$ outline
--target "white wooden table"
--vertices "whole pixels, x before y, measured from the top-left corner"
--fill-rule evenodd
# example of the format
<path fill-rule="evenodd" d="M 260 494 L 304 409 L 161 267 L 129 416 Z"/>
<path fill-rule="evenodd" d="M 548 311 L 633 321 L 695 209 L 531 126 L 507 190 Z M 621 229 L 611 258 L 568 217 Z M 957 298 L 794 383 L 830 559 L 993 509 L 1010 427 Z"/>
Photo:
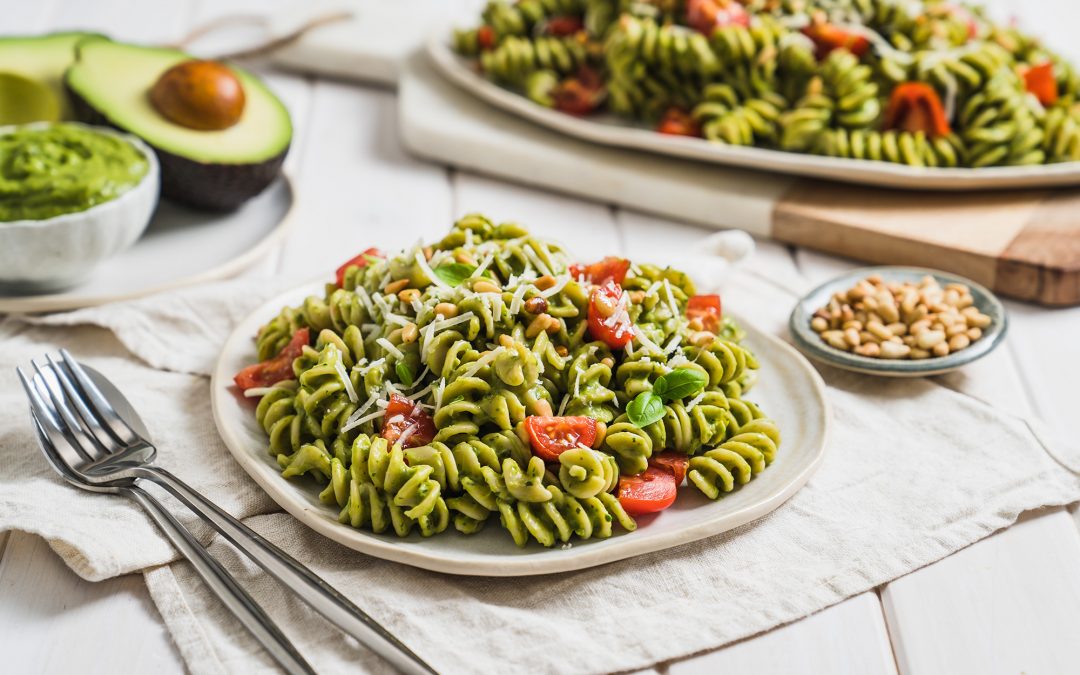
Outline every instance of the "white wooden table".
<path fill-rule="evenodd" d="M 942 561 L 790 625 L 707 654 L 659 666 L 659 671 L 681 675 L 724 671 L 728 673 L 1011 673 L 1046 674 L 1080 672 L 1080 521 L 1074 507 L 1027 514 L 1019 523 Z M 650 253 L 650 258 L 672 253 L 704 235 L 702 230 L 611 207 L 532 190 L 418 162 L 403 152 L 396 138 L 394 93 L 273 72 L 267 77 L 293 112 L 297 135 L 286 166 L 298 180 L 301 223 L 279 251 L 249 274 L 307 279 L 313 269 L 334 269 L 345 250 L 360 249 L 374 241 L 386 248 L 439 234 L 458 215 L 474 210 L 522 222 L 572 244 L 583 255 Z M 79 580 L 37 537 L 16 533 L 0 536 L 0 673 L 170 673 L 184 670 L 138 575 L 94 584 Z M 944 379 L 948 386 L 1041 418 L 1065 438 L 1080 437 L 1077 384 L 1080 379 L 1080 309 L 1049 310 L 1010 302 L 1011 334 L 1004 347 L 983 362 Z M 0 0 L 1 33 L 26 33 L 73 28 L 100 30 L 121 39 L 148 42 L 176 40 L 195 24 L 224 13 L 264 11 L 269 3 L 259 0 L 148 2 L 144 0 Z M 772 278 L 819 281 L 851 267 L 852 263 L 768 242 L 759 242 L 758 266 Z M 1066 0 L 1023 6 L 1028 23 L 1060 33 L 1080 25 Z"/>

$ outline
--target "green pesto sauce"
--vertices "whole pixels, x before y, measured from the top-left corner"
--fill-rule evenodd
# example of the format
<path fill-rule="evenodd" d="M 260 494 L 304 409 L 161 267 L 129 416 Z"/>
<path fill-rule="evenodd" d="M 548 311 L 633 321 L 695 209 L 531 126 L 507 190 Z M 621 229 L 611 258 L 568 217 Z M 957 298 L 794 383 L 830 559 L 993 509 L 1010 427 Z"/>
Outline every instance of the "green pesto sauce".
<path fill-rule="evenodd" d="M 116 198 L 137 185 L 149 170 L 148 161 L 141 151 L 123 139 L 73 124 L 56 124 L 45 127 L 20 128 L 0 136 L 0 221 L 41 220 L 65 214 L 79 212 Z"/>

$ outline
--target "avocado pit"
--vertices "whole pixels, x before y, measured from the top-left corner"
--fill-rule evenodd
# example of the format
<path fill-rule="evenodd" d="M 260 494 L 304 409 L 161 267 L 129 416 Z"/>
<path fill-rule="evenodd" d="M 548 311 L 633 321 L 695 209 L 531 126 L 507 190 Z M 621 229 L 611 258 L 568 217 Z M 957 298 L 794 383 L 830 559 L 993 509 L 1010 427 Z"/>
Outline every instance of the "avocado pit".
<path fill-rule="evenodd" d="M 245 94 L 239 79 L 227 66 L 215 61 L 193 59 L 179 63 L 165 71 L 150 90 L 150 100 L 157 112 L 172 122 L 191 129 L 203 131 L 219 131 L 235 125 L 241 118 L 245 104 Z"/>

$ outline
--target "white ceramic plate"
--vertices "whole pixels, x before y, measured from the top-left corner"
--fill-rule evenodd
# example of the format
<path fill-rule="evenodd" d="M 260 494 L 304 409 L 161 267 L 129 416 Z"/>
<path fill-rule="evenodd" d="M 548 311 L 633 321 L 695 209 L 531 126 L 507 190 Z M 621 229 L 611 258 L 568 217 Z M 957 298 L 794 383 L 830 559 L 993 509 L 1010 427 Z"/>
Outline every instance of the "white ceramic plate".
<path fill-rule="evenodd" d="M 674 507 L 655 516 L 639 518 L 636 532 L 621 532 L 607 540 L 575 541 L 571 547 L 546 549 L 534 543 L 520 550 L 495 520 L 476 535 L 464 536 L 452 529 L 425 540 L 416 533 L 404 539 L 357 530 L 337 522 L 338 510 L 319 503 L 314 482 L 281 478 L 276 461 L 266 451 L 266 436 L 254 417 L 255 400 L 244 399 L 232 384 L 232 375 L 255 360 L 253 338 L 259 327 L 278 313 L 283 306 L 299 304 L 307 295 L 322 293 L 322 284 L 311 284 L 272 299 L 240 323 L 225 344 L 211 380 L 212 405 L 219 432 L 238 463 L 283 508 L 307 526 L 341 544 L 373 556 L 436 571 L 461 575 L 516 576 L 561 572 L 598 565 L 691 542 L 735 528 L 772 512 L 804 485 L 821 462 L 829 433 L 830 412 L 821 378 L 808 362 L 790 346 L 745 324 L 748 344 L 761 362 L 760 379 L 749 396 L 779 423 L 783 441 L 774 463 L 745 486 L 718 501 L 711 502 L 692 487 L 684 486 Z"/>
<path fill-rule="evenodd" d="M 1080 184 L 1080 161 L 1028 167 L 950 168 L 920 168 L 886 162 L 834 158 L 750 147 L 731 146 L 697 139 L 664 135 L 612 115 L 601 115 L 579 118 L 537 105 L 526 98 L 492 83 L 474 70 L 469 60 L 458 55 L 449 48 L 443 31 L 430 37 L 427 48 L 428 54 L 439 71 L 458 86 L 496 107 L 567 135 L 603 145 L 636 149 L 705 162 L 856 183 L 904 189 L 942 190 L 977 190 L 1074 185 Z"/>
<path fill-rule="evenodd" d="M 179 287 L 233 276 L 263 258 L 267 252 L 287 231 L 293 220 L 290 216 L 296 198 L 290 179 L 284 176 L 233 213 L 213 213 L 191 210 L 162 200 L 143 235 L 134 245 L 99 264 L 85 281 L 66 291 L 44 295 L 0 295 L 0 312 L 40 312 L 72 309 L 139 297 Z"/>

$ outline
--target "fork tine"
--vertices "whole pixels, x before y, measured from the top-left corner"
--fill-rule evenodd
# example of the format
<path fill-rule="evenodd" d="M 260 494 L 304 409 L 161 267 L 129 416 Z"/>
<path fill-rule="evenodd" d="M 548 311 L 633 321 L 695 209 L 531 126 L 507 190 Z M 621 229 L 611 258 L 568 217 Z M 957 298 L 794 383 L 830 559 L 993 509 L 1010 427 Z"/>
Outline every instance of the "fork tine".
<path fill-rule="evenodd" d="M 98 456 L 108 454 L 108 450 L 100 443 L 96 437 L 87 432 L 80 421 L 70 408 L 64 393 L 58 386 L 50 381 L 43 367 L 36 361 L 31 362 L 37 374 L 38 386 L 42 387 L 52 402 L 52 407 L 58 414 L 61 429 L 67 442 L 75 448 L 77 452 L 89 461 L 93 461 Z M 49 372 L 55 379 L 55 374 L 49 368 Z"/>
<path fill-rule="evenodd" d="M 17 373 L 24 389 L 30 401 L 31 410 L 38 425 L 57 449 L 66 445 L 74 449 L 83 459 L 90 461 L 90 457 L 86 456 L 78 444 L 72 442 L 61 422 L 46 402 L 38 388 L 25 373 L 21 368 L 17 368 Z M 64 464 L 79 464 L 78 458 L 71 458 L 63 457 Z"/>
<path fill-rule="evenodd" d="M 84 394 L 83 398 L 89 408 L 102 423 L 110 429 L 118 440 L 125 444 L 130 444 L 142 440 L 139 434 L 132 429 L 122 417 L 118 414 L 82 367 L 70 354 L 66 349 L 61 348 L 60 353 L 64 363 L 74 376 Z"/>
<path fill-rule="evenodd" d="M 120 450 L 126 444 L 87 407 L 86 403 L 81 393 L 69 377 L 64 366 L 57 363 L 50 354 L 46 354 L 46 358 L 51 366 L 51 370 L 64 392 L 66 401 L 74 407 L 83 423 L 99 446 L 106 452 L 112 452 Z"/>

